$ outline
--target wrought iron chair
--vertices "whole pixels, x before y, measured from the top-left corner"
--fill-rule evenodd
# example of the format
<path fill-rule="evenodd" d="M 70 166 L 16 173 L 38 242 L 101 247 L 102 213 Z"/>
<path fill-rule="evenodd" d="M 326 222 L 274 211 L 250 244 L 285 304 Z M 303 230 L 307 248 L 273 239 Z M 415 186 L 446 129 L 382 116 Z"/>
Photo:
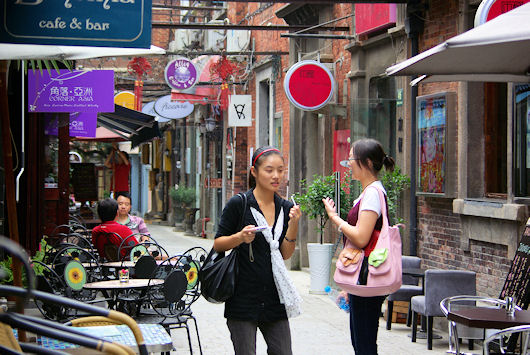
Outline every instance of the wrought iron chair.
<path fill-rule="evenodd" d="M 149 308 L 142 308 L 137 319 L 138 323 L 154 323 L 161 324 L 170 333 L 171 329 L 186 328 L 190 352 L 193 355 L 193 350 L 190 331 L 188 324 L 188 320 L 192 319 L 194 322 L 198 343 L 200 353 L 202 354 L 202 348 L 196 318 L 192 315 L 191 306 L 200 296 L 200 291 L 198 275 L 200 265 L 189 256 L 179 255 L 164 260 L 156 269 L 149 283 L 148 291 L 147 295 Z M 151 280 L 164 278 L 164 283 L 161 285 L 154 285 Z"/>

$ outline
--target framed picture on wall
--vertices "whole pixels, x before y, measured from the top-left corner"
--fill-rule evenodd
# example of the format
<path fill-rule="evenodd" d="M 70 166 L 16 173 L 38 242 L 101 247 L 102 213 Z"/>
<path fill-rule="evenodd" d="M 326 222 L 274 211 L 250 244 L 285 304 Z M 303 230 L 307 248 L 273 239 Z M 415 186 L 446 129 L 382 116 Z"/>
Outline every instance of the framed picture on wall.
<path fill-rule="evenodd" d="M 454 134 L 452 130 L 454 118 L 454 93 L 440 93 L 436 94 L 417 97 L 416 108 L 417 116 L 417 180 L 418 184 L 417 189 L 417 194 L 429 194 L 450 197 L 453 195 L 454 187 L 454 182 L 450 166 L 456 163 L 452 158 L 454 154 L 456 142 Z M 449 142 L 453 142 L 452 144 L 448 145 Z"/>

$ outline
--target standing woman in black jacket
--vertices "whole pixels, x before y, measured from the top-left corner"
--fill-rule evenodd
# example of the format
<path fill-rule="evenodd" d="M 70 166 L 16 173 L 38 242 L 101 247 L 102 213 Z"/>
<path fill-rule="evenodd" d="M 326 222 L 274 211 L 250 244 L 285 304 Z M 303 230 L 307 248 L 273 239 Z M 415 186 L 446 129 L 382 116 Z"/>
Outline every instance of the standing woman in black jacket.
<path fill-rule="evenodd" d="M 254 152 L 249 177 L 249 189 L 246 193 L 248 203 L 244 212 L 242 198 L 235 196 L 230 199 L 224 208 L 218 228 L 214 245 L 215 250 L 219 252 L 237 248 L 238 252 L 239 273 L 234 294 L 225 304 L 225 315 L 236 355 L 256 355 L 256 339 L 257 327 L 262 332 L 268 348 L 268 354 L 283 355 L 292 355 L 291 338 L 288 317 L 299 316 L 301 299 L 289 277 L 283 260 L 289 259 L 294 252 L 301 213 L 299 206 L 280 197 L 277 193 L 284 178 L 286 168 L 280 151 L 272 147 L 261 147 Z M 241 213 L 244 213 L 244 227 L 239 231 Z M 255 226 L 266 227 L 263 231 L 254 231 Z"/>

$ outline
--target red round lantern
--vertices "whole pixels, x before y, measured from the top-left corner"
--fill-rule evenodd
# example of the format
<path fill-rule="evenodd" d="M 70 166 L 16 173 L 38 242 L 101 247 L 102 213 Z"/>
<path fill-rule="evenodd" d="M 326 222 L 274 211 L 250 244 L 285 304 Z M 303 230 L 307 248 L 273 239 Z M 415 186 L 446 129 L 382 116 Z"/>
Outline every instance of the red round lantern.
<path fill-rule="evenodd" d="M 306 60 L 297 63 L 290 68 L 287 73 L 284 82 L 284 90 L 290 102 L 300 109 L 310 111 L 319 109 L 327 104 L 332 98 L 335 86 L 335 81 L 331 73 L 327 67 L 321 63 L 311 60 Z"/>

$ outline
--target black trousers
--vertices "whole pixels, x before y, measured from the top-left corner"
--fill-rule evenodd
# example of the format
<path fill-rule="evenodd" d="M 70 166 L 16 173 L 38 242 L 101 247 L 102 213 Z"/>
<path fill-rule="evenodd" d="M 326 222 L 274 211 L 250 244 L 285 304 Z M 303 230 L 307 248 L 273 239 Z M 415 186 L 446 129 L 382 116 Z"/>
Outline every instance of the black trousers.
<path fill-rule="evenodd" d="M 267 345 L 267 354 L 272 355 L 292 355 L 290 328 L 288 320 L 283 320 L 272 322 L 263 322 L 243 321 L 227 319 L 227 325 L 231 334 L 231 338 L 234 347 L 235 355 L 256 355 L 256 338 L 257 328 L 259 328 L 264 338 Z"/>
<path fill-rule="evenodd" d="M 361 297 L 349 294 L 350 314 L 350 331 L 352 344 L 356 355 L 377 355 L 377 335 L 379 323 L 379 319 L 381 312 L 381 307 L 386 297 L 385 296 L 367 297 Z"/>

